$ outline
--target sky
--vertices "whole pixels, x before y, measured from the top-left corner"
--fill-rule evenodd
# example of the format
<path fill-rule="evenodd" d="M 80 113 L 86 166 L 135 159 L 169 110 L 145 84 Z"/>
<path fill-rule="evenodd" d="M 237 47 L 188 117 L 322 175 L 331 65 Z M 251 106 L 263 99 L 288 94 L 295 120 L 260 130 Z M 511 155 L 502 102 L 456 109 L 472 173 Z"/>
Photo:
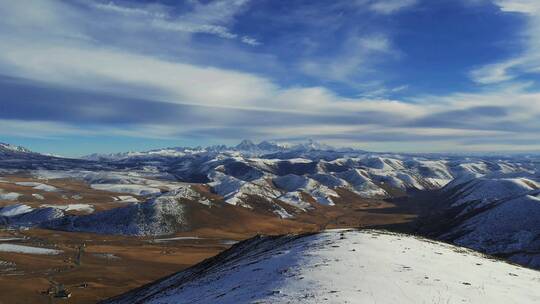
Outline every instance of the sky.
<path fill-rule="evenodd" d="M 71 156 L 179 146 L 234 144 L 242 139 L 296 142 L 309 138 L 336 146 L 346 146 L 375 151 L 413 152 L 507 152 L 540 151 L 540 1 L 534 0 L 289 0 L 187 0 L 183 1 L 103 0 L 0 0 L 0 141 L 25 146 L 36 151 Z"/>

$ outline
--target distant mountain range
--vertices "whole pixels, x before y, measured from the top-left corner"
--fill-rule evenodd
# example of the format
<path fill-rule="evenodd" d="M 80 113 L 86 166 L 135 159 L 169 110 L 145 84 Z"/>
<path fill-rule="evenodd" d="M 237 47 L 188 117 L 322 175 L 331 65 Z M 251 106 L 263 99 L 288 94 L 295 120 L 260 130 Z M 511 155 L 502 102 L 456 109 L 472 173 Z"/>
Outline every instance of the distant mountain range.
<path fill-rule="evenodd" d="M 310 140 L 303 143 L 294 143 L 296 144 L 268 141 L 262 141 L 257 144 L 249 140 L 242 140 L 239 144 L 234 146 L 218 145 L 203 147 L 175 147 L 138 152 L 125 152 L 109 154 L 92 154 L 82 157 L 82 159 L 91 160 L 118 160 L 135 157 L 161 156 L 166 157 L 174 157 L 186 155 L 186 153 L 205 152 L 211 153 L 238 152 L 244 155 L 260 156 L 266 154 L 278 154 L 287 152 L 294 153 L 302 153 L 318 151 L 325 152 L 365 152 L 360 150 L 356 150 L 351 148 L 337 148 Z"/>

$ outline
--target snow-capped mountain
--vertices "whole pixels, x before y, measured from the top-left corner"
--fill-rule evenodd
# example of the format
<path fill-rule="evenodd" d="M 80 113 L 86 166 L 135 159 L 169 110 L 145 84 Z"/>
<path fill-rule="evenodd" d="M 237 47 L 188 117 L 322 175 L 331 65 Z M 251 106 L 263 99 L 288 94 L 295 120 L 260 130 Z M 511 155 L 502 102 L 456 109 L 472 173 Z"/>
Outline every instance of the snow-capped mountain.
<path fill-rule="evenodd" d="M 540 301 L 540 278 L 538 272 L 502 262 L 466 249 L 415 237 L 372 230 L 354 231 L 337 231 L 333 230 L 309 235 L 290 235 L 274 237 L 256 237 L 235 245 L 230 249 L 193 267 L 111 299 L 100 302 L 104 304 L 131 304 L 216 303 L 436 303 L 535 303 Z"/>
<path fill-rule="evenodd" d="M 25 153 L 26 154 L 33 153 L 32 151 L 23 147 L 0 142 L 0 156 L 8 155 L 13 154 L 17 154 L 17 153 L 21 154 Z"/>

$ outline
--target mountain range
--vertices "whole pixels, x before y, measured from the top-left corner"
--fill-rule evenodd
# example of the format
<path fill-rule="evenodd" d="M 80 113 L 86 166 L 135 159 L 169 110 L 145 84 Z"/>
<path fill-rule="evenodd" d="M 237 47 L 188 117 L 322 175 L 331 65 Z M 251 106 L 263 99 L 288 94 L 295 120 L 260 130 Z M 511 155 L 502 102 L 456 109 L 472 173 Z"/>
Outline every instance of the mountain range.
<path fill-rule="evenodd" d="M 26 209 L 25 213 L 0 217 L 0 221 L 12 226 L 37 226 L 60 230 L 135 235 L 162 235 L 191 230 L 212 223 L 202 223 L 193 219 L 211 217 L 223 224 L 234 226 L 232 218 L 243 218 L 248 214 L 262 221 L 273 220 L 301 221 L 305 224 L 307 215 L 316 213 L 321 208 L 338 209 L 352 200 L 389 200 L 407 197 L 411 202 L 421 195 L 430 198 L 414 232 L 508 259 L 519 264 L 540 268 L 540 174 L 540 157 L 533 155 L 499 156 L 479 156 L 428 154 L 377 153 L 347 148 L 337 149 L 311 141 L 294 145 L 264 141 L 258 144 L 245 140 L 236 146 L 186 147 L 102 155 L 93 154 L 82 159 L 72 159 L 49 156 L 31 152 L 27 149 L 5 144 L 0 145 L 0 169 L 6 172 L 23 171 L 42 179 L 67 178 L 83 181 L 95 189 L 141 195 L 144 201 L 88 214 L 72 215 L 53 207 Z"/>

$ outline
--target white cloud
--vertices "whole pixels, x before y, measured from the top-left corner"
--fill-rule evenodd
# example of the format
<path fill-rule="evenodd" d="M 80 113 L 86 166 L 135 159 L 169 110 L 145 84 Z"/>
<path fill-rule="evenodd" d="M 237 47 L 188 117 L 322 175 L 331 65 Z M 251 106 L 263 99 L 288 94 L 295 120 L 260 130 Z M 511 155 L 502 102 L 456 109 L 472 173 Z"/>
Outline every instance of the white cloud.
<path fill-rule="evenodd" d="M 191 2 L 192 6 L 190 11 L 178 15 L 174 15 L 169 7 L 155 4 L 124 6 L 113 2 L 103 3 L 91 3 L 90 5 L 95 8 L 106 12 L 118 14 L 130 18 L 139 18 L 138 22 L 143 23 L 157 30 L 166 31 L 190 33 L 201 33 L 213 35 L 226 39 L 238 39 L 242 42 L 251 45 L 255 45 L 256 41 L 253 39 L 245 36 L 241 37 L 236 33 L 231 32 L 229 27 L 234 21 L 234 17 L 243 10 L 249 1 L 245 0 L 219 0 L 206 3 L 195 1 Z"/>
<path fill-rule="evenodd" d="M 248 44 L 248 45 L 257 46 L 262 44 L 257 40 L 248 36 L 243 36 L 241 39 L 242 42 Z"/>
<path fill-rule="evenodd" d="M 492 84 L 512 80 L 526 73 L 540 73 L 540 1 L 534 0 L 492 0 L 494 5 L 498 6 L 501 12 L 522 14 L 526 21 L 526 27 L 523 34 L 523 52 L 518 56 L 477 68 L 471 72 L 471 78 L 476 82 L 483 84 Z"/>
<path fill-rule="evenodd" d="M 136 7 L 130 7 L 118 5 L 111 1 L 106 3 L 91 3 L 92 6 L 98 9 L 110 12 L 133 16 L 147 16 L 157 18 L 167 18 L 168 15 L 163 7 L 156 6 L 144 8 Z"/>
<path fill-rule="evenodd" d="M 391 14 L 406 8 L 416 5 L 418 1 L 416 0 L 374 0 L 369 4 L 369 8 L 373 11 L 382 14 Z"/>
<path fill-rule="evenodd" d="M 334 113 L 342 111 L 361 111 L 372 107 L 371 103 L 358 100 L 347 100 L 322 87 L 281 87 L 268 78 L 253 74 L 226 69 L 185 63 L 154 54 L 137 53 L 130 49 L 103 46 L 90 40 L 74 40 L 58 39 L 50 40 L 39 31 L 22 29 L 19 25 L 30 21 L 27 17 L 0 30 L 0 38 L 4 43 L 0 44 L 0 68 L 8 75 L 61 86 L 100 92 L 128 97 L 176 103 L 220 107 L 311 113 Z M 67 27 L 84 34 L 86 22 L 83 15 L 78 17 L 79 24 L 73 20 L 64 20 L 60 14 L 72 14 L 73 8 L 63 6 L 61 11 L 56 5 L 50 5 L 45 11 L 53 17 L 42 23 L 48 34 L 54 34 Z M 347 44 L 346 52 L 365 54 L 389 52 L 389 42 L 383 36 L 356 37 Z M 346 76 L 360 66 L 365 58 L 355 57 L 341 65 L 337 62 L 330 62 L 334 77 L 338 78 Z M 211 20 L 227 19 L 230 14 L 221 15 L 211 14 Z M 129 14 L 144 14 L 138 10 L 128 10 Z"/>
<path fill-rule="evenodd" d="M 355 4 L 360 7 L 369 9 L 369 10 L 378 14 L 386 15 L 390 15 L 398 12 L 404 9 L 409 8 L 417 4 L 419 0 L 355 0 Z"/>
<path fill-rule="evenodd" d="M 488 84 L 497 83 L 505 81 L 514 79 L 516 76 L 516 74 L 512 73 L 512 69 L 517 68 L 523 60 L 519 58 L 509 60 L 486 65 L 476 69 L 471 72 L 471 76 L 475 82 L 483 84 Z"/>
<path fill-rule="evenodd" d="M 410 88 L 409 87 L 408 85 L 402 85 L 395 87 L 388 87 L 381 85 L 377 85 L 377 87 L 373 90 L 368 90 L 360 95 L 361 96 L 368 99 L 381 99 L 385 98 L 390 95 L 405 91 Z"/>
<path fill-rule="evenodd" d="M 500 7 L 501 11 L 506 12 L 514 12 L 521 13 L 530 14 L 534 15 L 540 13 L 540 2 L 536 0 L 494 0 L 494 3 Z"/>
<path fill-rule="evenodd" d="M 249 107 L 273 93 L 276 89 L 272 83 L 266 79 L 245 73 L 215 68 L 198 66 L 159 59 L 154 57 L 102 48 L 89 48 L 35 44 L 20 41 L 0 46 L 1 56 L 0 63 L 9 68 L 14 76 L 90 90 L 96 90 L 128 96 L 162 100 L 197 105 L 216 105 L 232 107 Z M 147 90 L 136 90 L 137 86 Z"/>
<path fill-rule="evenodd" d="M 355 76 L 369 74 L 378 56 L 385 55 L 391 55 L 397 53 L 393 49 L 390 41 L 388 37 L 381 35 L 361 36 L 353 35 L 347 39 L 337 53 L 331 55 L 323 58 L 318 58 L 306 60 L 300 64 L 300 68 L 305 74 L 323 79 L 342 82 L 347 82 Z"/>
<path fill-rule="evenodd" d="M 161 30 L 191 33 L 203 33 L 215 35 L 222 38 L 229 39 L 234 39 L 238 37 L 238 35 L 230 32 L 226 27 L 218 25 L 204 24 L 197 24 L 182 22 L 172 22 L 160 19 L 156 19 L 151 22 L 151 25 L 156 28 Z"/>
<path fill-rule="evenodd" d="M 192 2 L 194 4 L 194 8 L 192 12 L 183 16 L 185 18 L 189 21 L 200 21 L 211 24 L 227 24 L 233 21 L 236 15 L 244 10 L 251 0 L 219 0 L 207 2 L 196 0 Z"/>

